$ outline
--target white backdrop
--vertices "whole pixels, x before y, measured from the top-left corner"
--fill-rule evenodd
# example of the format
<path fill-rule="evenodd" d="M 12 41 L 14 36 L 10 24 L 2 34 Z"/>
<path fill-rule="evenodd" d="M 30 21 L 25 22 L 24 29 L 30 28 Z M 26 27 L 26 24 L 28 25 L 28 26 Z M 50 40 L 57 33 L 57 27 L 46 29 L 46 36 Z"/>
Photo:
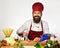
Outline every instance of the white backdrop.
<path fill-rule="evenodd" d="M 59 22 L 60 18 L 60 7 L 59 3 L 60 5 L 60 0 L 0 0 L 0 39 L 4 38 L 5 36 L 2 31 L 2 29 L 7 28 L 13 28 L 14 30 L 11 36 L 12 38 L 15 34 L 16 36 L 16 30 L 27 20 L 31 19 L 32 17 L 32 4 L 36 2 L 42 2 L 44 5 L 44 9 L 42 19 L 43 20 L 47 21 L 49 25 L 50 32 L 55 34 L 56 35 L 57 35 L 58 40 L 60 40 L 60 36 L 59 38 L 60 32 L 60 20 Z"/>

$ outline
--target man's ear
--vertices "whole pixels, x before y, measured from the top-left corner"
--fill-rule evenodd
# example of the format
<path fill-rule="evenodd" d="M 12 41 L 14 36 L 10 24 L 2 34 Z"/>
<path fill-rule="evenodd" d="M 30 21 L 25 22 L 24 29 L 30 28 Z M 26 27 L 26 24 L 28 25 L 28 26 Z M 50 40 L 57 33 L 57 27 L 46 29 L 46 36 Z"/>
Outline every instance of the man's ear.
<path fill-rule="evenodd" d="M 32 11 L 32 15 L 33 17 L 33 13 Z"/>
<path fill-rule="evenodd" d="M 43 14 L 41 11 L 41 18 Z"/>

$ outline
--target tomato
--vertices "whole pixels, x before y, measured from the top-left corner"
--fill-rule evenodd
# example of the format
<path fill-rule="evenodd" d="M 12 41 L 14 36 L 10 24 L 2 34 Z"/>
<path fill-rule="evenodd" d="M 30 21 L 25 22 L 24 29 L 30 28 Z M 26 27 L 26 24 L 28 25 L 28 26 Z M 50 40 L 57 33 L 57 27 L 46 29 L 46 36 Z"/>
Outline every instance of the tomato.
<path fill-rule="evenodd" d="M 7 42 L 6 40 L 2 40 L 2 46 L 6 46 Z"/>
<path fill-rule="evenodd" d="M 47 42 L 45 41 L 41 42 L 42 45 L 45 46 Z"/>
<path fill-rule="evenodd" d="M 6 40 L 2 40 L 2 42 L 7 43 L 7 41 Z"/>

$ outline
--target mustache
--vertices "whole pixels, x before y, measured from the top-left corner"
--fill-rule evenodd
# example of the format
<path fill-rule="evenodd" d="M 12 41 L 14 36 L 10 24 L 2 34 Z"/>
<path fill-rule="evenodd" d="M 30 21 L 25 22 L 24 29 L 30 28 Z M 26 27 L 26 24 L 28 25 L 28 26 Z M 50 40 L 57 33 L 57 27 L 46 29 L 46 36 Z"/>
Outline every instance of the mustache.
<path fill-rule="evenodd" d="M 41 17 L 39 16 L 32 16 L 35 17 Z"/>

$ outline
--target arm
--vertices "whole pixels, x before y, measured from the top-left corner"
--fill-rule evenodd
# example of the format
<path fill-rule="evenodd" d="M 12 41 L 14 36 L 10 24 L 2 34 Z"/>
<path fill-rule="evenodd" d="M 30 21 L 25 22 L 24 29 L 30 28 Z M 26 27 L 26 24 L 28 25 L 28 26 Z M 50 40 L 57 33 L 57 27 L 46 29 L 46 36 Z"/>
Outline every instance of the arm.
<path fill-rule="evenodd" d="M 26 31 L 24 30 L 27 30 L 26 22 L 17 30 L 17 34 L 20 36 L 22 36 L 26 34 Z M 24 34 L 23 35 L 23 33 L 24 33 Z"/>

